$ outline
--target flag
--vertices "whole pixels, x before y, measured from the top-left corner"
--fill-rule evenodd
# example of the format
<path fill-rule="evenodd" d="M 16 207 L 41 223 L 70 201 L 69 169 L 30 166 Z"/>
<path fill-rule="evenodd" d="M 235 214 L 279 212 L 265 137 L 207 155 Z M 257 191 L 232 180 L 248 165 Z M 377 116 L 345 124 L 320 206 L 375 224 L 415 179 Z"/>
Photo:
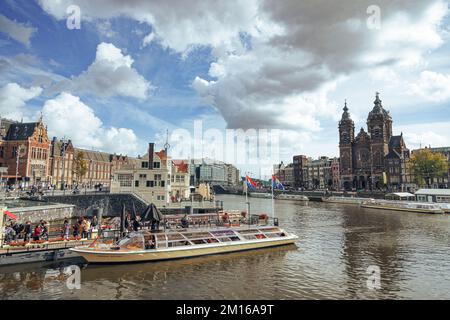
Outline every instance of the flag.
<path fill-rule="evenodd" d="M 247 174 L 246 176 L 246 181 L 247 187 L 253 190 L 255 190 L 257 186 L 257 185 Z"/>
<path fill-rule="evenodd" d="M 284 186 L 282 184 L 275 175 L 272 175 L 272 185 L 273 189 L 276 189 L 285 190 Z"/>

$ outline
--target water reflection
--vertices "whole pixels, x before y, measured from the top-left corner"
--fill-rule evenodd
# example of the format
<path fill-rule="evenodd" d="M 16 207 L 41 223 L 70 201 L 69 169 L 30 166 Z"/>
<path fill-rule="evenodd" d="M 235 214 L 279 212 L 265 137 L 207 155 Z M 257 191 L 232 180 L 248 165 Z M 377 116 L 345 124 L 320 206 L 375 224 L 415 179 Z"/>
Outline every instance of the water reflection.
<path fill-rule="evenodd" d="M 324 203 L 311 203 L 307 205 L 291 201 L 276 201 L 276 213 L 282 225 L 299 236 L 298 246 L 293 246 L 173 261 L 124 265 L 87 265 L 81 262 L 81 290 L 68 290 L 66 284 L 65 264 L 47 265 L 37 264 L 0 268 L 0 298 L 41 299 L 69 298 L 76 299 L 302 299 L 439 298 L 450 298 L 450 284 L 446 279 L 450 264 L 448 252 L 449 238 L 449 216 L 439 215 L 424 215 L 362 209 L 358 207 Z M 372 265 L 379 266 L 381 271 L 381 290 L 371 290 L 367 288 L 367 268 Z M 271 213 L 270 199 L 251 199 L 251 209 L 253 213 L 260 212 Z M 236 196 L 221 196 L 227 208 L 244 209 L 243 198 Z"/>

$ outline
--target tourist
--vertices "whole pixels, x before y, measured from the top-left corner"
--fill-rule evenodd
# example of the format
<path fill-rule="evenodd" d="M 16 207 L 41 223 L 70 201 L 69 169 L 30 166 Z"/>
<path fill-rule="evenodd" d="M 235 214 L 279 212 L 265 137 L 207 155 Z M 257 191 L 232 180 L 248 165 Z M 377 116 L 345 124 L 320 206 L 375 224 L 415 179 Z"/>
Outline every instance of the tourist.
<path fill-rule="evenodd" d="M 29 242 L 31 240 L 32 232 L 33 232 L 32 228 L 31 221 L 27 221 L 25 226 L 24 229 L 24 240 L 25 242 Z"/>
<path fill-rule="evenodd" d="M 73 225 L 73 235 L 75 238 L 78 237 L 80 228 L 80 225 L 78 221 Z"/>
<path fill-rule="evenodd" d="M 5 239 L 6 243 L 9 243 L 16 240 L 16 233 L 13 227 L 12 228 L 12 224 L 11 224 L 7 226 L 5 230 Z"/>
<path fill-rule="evenodd" d="M 36 226 L 34 230 L 33 236 L 33 240 L 35 241 L 39 241 L 41 236 L 42 230 L 40 226 L 40 224 L 39 224 L 37 225 Z"/>
<path fill-rule="evenodd" d="M 181 220 L 181 227 L 183 228 L 187 228 L 189 227 L 189 223 L 187 214 L 185 214 Z"/>
<path fill-rule="evenodd" d="M 87 219 L 86 218 L 84 227 L 85 233 L 86 238 L 90 239 L 91 237 L 91 223 L 89 219 Z"/>
<path fill-rule="evenodd" d="M 49 234 L 49 229 L 48 222 L 41 220 L 42 221 L 41 226 L 41 231 L 42 231 L 41 235 L 42 239 L 47 240 L 48 240 Z"/>
<path fill-rule="evenodd" d="M 68 219 L 64 220 L 64 223 L 62 229 L 62 238 L 65 240 L 69 240 L 70 226 L 68 220 L 66 220 Z"/>
<path fill-rule="evenodd" d="M 92 220 L 91 225 L 94 229 L 95 228 L 98 226 L 98 220 L 96 216 L 94 215 Z"/>

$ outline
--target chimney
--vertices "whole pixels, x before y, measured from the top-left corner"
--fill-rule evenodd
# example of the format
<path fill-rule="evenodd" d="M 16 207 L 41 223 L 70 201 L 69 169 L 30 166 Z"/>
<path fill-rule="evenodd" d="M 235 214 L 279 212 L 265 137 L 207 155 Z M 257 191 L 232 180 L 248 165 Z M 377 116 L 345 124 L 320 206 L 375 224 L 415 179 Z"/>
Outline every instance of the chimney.
<path fill-rule="evenodd" d="M 149 163 L 148 167 L 150 171 L 151 170 L 153 169 L 154 155 L 154 143 L 149 143 L 148 153 L 149 157 Z"/>

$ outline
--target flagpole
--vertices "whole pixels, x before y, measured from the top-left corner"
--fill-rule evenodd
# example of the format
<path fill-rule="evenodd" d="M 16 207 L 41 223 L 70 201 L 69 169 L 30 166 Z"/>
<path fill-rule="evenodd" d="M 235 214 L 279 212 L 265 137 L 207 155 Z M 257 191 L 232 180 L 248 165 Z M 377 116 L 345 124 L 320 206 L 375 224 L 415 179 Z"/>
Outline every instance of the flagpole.
<path fill-rule="evenodd" d="M 248 180 L 247 178 L 248 174 L 246 171 L 245 181 L 245 185 L 246 203 L 246 208 L 247 214 L 246 212 L 248 224 L 250 225 L 250 204 L 248 200 Z"/>
<path fill-rule="evenodd" d="M 271 181 L 271 192 L 272 202 L 271 200 L 272 204 L 272 217 L 274 223 L 275 214 L 274 211 L 274 182 L 273 178 L 274 178 L 273 170 L 273 166 L 272 165 L 272 169 L 271 172 L 272 170 Z"/>

